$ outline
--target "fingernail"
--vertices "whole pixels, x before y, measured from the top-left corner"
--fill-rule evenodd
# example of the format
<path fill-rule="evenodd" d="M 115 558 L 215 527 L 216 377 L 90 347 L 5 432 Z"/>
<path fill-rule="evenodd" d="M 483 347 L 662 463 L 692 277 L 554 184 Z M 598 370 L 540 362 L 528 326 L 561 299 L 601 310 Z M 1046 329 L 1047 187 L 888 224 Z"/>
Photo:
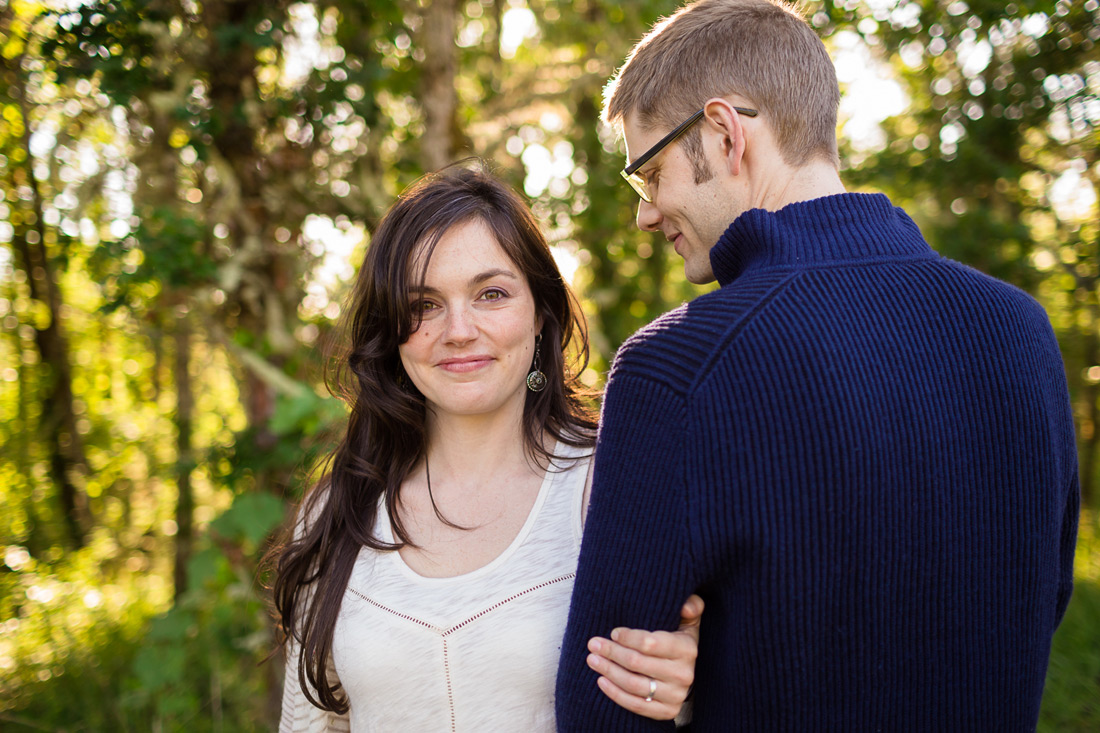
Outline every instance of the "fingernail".
<path fill-rule="evenodd" d="M 620 632 L 618 628 L 615 628 L 611 633 L 611 638 L 612 640 L 617 642 L 619 639 Z"/>
<path fill-rule="evenodd" d="M 598 638 L 590 639 L 588 646 L 589 650 L 595 653 L 599 653 L 602 648 L 602 644 Z"/>
<path fill-rule="evenodd" d="M 590 667 L 594 669 L 598 668 L 600 663 L 601 657 L 594 654 L 590 654 L 587 658 L 587 662 Z"/>

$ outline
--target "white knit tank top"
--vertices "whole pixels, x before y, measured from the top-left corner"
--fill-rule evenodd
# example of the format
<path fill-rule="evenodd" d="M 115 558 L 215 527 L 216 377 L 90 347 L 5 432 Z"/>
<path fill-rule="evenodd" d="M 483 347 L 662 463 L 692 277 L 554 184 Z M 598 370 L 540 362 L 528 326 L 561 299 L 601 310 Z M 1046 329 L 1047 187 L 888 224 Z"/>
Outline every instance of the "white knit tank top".
<path fill-rule="evenodd" d="M 371 731 L 553 731 L 555 678 L 577 561 L 581 534 L 583 493 L 589 459 L 583 458 L 548 471 L 526 522 L 512 543 L 490 564 L 459 577 L 429 578 L 413 573 L 397 552 L 379 553 L 367 548 L 361 550 L 350 578 L 335 629 L 333 655 L 335 670 L 350 701 L 350 728 L 355 733 Z M 392 542 L 387 513 L 380 510 L 375 535 Z M 587 451 L 558 444 L 555 454 L 573 459 Z"/>

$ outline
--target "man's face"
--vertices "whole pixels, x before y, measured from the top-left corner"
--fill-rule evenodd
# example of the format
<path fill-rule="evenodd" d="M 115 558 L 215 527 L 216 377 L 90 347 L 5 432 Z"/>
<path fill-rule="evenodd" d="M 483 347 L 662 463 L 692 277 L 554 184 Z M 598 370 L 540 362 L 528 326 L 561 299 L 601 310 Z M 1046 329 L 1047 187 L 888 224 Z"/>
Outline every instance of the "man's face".
<path fill-rule="evenodd" d="M 715 280 L 708 253 L 732 220 L 728 214 L 732 203 L 721 185 L 722 170 L 715 170 L 722 160 L 712 161 L 707 154 L 708 130 L 703 130 L 704 161 L 714 173 L 707 182 L 696 184 L 694 169 L 680 138 L 667 146 L 645 164 L 637 173 L 646 180 L 653 202 L 640 201 L 637 216 L 638 228 L 648 231 L 660 231 L 673 245 L 676 252 L 685 260 L 685 276 L 690 282 L 701 284 Z M 640 127 L 632 116 L 625 120 L 624 129 L 628 160 L 641 156 L 669 131 L 661 129 L 646 130 Z M 696 124 L 706 127 L 705 119 Z"/>

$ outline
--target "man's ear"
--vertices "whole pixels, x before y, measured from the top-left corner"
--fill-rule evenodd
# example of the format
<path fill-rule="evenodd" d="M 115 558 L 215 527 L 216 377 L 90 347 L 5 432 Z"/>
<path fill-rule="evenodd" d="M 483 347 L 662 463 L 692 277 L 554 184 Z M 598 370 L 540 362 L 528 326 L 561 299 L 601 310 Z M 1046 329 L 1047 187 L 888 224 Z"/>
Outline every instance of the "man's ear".
<path fill-rule="evenodd" d="M 722 156 L 728 172 L 735 177 L 740 174 L 746 146 L 745 132 L 740 115 L 736 112 L 731 103 L 720 97 L 708 99 L 704 107 L 704 122 L 711 131 L 718 133 Z"/>

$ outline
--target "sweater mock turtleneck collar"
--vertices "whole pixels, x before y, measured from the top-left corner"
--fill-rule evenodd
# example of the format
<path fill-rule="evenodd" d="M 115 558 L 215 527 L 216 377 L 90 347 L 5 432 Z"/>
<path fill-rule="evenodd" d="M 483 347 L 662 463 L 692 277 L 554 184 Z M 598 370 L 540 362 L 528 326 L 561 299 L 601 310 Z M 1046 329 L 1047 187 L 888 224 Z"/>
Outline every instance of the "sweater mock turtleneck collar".
<path fill-rule="evenodd" d="M 934 252 L 923 238 L 916 225 L 901 209 L 893 207 L 886 195 L 845 193 L 790 204 L 777 211 L 754 209 L 745 212 L 733 221 L 711 250 L 710 255 L 713 271 L 720 285 L 724 286 L 749 270 L 770 266 L 798 266 L 882 256 L 893 257 L 933 256 Z"/>

